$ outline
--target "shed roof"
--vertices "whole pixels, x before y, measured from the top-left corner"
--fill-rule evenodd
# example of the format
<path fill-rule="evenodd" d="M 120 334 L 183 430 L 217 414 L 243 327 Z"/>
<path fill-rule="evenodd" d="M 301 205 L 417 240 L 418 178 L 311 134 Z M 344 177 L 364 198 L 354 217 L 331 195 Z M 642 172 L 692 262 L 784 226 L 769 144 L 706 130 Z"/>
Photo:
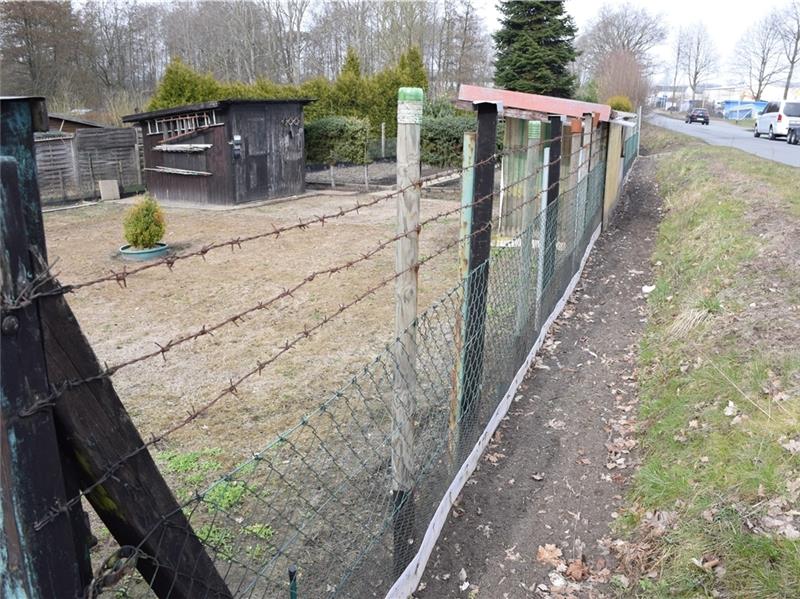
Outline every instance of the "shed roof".
<path fill-rule="evenodd" d="M 77 124 L 83 125 L 88 127 L 103 128 L 107 126 L 103 124 L 95 121 L 78 118 L 68 114 L 48 112 L 48 117 L 54 119 Z"/>
<path fill-rule="evenodd" d="M 575 118 L 580 118 L 589 113 L 597 114 L 600 121 L 609 121 L 611 117 L 611 108 L 607 105 L 513 91 L 462 84 L 459 88 L 458 102 L 502 102 L 504 111 L 508 109 L 542 115 L 562 115 Z"/>
<path fill-rule="evenodd" d="M 162 109 L 146 112 L 123 116 L 122 122 L 138 122 L 155 118 L 178 115 L 191 112 L 215 109 L 234 104 L 278 104 L 297 103 L 305 105 L 315 100 L 307 98 L 293 98 L 291 99 L 223 99 Z"/>

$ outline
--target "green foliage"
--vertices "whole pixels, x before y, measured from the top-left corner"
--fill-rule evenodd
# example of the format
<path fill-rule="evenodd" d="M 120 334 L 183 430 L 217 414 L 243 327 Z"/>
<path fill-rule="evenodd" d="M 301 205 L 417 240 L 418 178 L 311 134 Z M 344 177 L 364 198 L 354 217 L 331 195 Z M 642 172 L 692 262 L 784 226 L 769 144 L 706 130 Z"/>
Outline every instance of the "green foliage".
<path fill-rule="evenodd" d="M 613 96 L 606 101 L 606 102 L 612 109 L 625 112 L 633 112 L 634 108 L 632 102 L 627 96 L 617 95 L 618 96 Z"/>
<path fill-rule="evenodd" d="M 165 232 L 165 219 L 163 213 L 155 200 L 149 196 L 145 196 L 144 199 L 131 208 L 127 213 L 124 220 L 124 236 L 128 243 L 135 248 L 151 248 L 162 239 Z"/>
<path fill-rule="evenodd" d="M 417 47 L 411 47 L 399 57 L 397 64 L 371 76 L 364 76 L 361 72 L 360 61 L 355 51 L 349 47 L 341 73 L 333 83 L 321 77 L 309 80 L 299 85 L 283 85 L 261 78 L 251 85 L 236 81 L 218 82 L 209 75 L 198 73 L 178 59 L 171 61 L 148 106 L 148 110 L 153 110 L 206 101 L 228 99 L 273 99 L 308 98 L 316 100 L 305 107 L 304 112 L 306 124 L 331 116 L 348 116 L 369 120 L 370 131 L 379 131 L 381 122 L 386 123 L 386 135 L 392 138 L 396 133 L 397 91 L 399 87 L 410 86 L 427 89 L 428 83 L 421 52 Z"/>
<path fill-rule="evenodd" d="M 516 91 L 562 97 L 571 97 L 575 88 L 575 79 L 568 67 L 577 57 L 574 42 L 577 29 L 571 17 L 565 11 L 564 2 L 503 0 L 497 5 L 502 14 L 501 27 L 494 35 L 497 51 L 495 83 L 498 87 Z"/>
<path fill-rule="evenodd" d="M 274 536 L 274 532 L 271 526 L 264 524 L 255 524 L 244 527 L 244 531 L 249 534 L 254 536 L 262 540 L 266 541 L 270 540 Z"/>
<path fill-rule="evenodd" d="M 221 526 L 210 524 L 206 524 L 197 529 L 196 534 L 199 540 L 209 547 L 216 551 L 219 557 L 228 561 L 233 558 L 233 552 L 234 534 L 228 529 Z"/>
<path fill-rule="evenodd" d="M 149 110 L 154 110 L 187 104 L 191 104 L 218 99 L 222 97 L 222 86 L 209 74 L 201 74 L 190 68 L 179 58 L 174 58 L 170 62 L 147 108 Z"/>
<path fill-rule="evenodd" d="M 599 103 L 600 101 L 596 80 L 590 79 L 584 86 L 580 87 L 576 93 L 575 98 L 578 100 L 588 102 Z"/>
<path fill-rule="evenodd" d="M 431 117 L 423 115 L 421 126 L 421 159 L 423 163 L 438 166 L 458 166 L 462 164 L 463 142 L 464 133 L 476 130 L 476 119 L 474 115 L 468 116 L 455 116 Z"/>
<path fill-rule="evenodd" d="M 219 482 L 209 489 L 205 496 L 204 500 L 212 511 L 229 511 L 240 503 L 246 489 L 245 483 L 238 481 L 223 481 Z"/>
<path fill-rule="evenodd" d="M 366 147 L 369 129 L 369 121 L 354 117 L 332 116 L 322 118 L 306 125 L 305 130 L 307 153 L 307 159 L 309 163 L 332 165 L 337 163 L 344 162 L 355 164 L 364 164 L 367 160 Z"/>

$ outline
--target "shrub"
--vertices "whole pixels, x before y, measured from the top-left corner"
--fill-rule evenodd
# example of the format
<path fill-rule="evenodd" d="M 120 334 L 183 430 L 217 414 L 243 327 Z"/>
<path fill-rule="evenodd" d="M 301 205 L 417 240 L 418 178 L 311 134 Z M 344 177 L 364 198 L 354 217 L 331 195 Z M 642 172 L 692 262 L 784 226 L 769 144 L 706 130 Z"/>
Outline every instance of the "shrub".
<path fill-rule="evenodd" d="M 133 247 L 142 249 L 154 247 L 163 237 L 165 232 L 165 218 L 157 202 L 151 196 L 145 196 L 145 198 L 130 209 L 124 219 L 124 235 L 127 242 Z"/>
<path fill-rule="evenodd" d="M 469 131 L 476 131 L 476 119 L 474 115 L 468 116 L 454 116 L 432 117 L 423 116 L 421 124 L 421 159 L 423 163 L 439 166 L 459 166 L 462 160 L 463 135 Z"/>
<path fill-rule="evenodd" d="M 333 116 L 319 119 L 305 125 L 305 138 L 307 153 L 307 161 L 310 163 L 331 165 L 343 162 L 355 164 L 364 164 L 367 159 L 366 147 L 369 128 L 369 122 L 364 118 Z"/>
<path fill-rule="evenodd" d="M 437 117 L 423 115 L 421 126 L 421 161 L 426 164 L 437 166 L 456 167 L 461 166 L 463 153 L 463 137 L 465 132 L 476 131 L 477 121 L 475 114 L 459 111 L 460 114 Z M 502 151 L 505 127 L 505 123 L 501 121 L 497 127 L 497 151 Z"/>
<path fill-rule="evenodd" d="M 618 96 L 613 96 L 607 100 L 607 103 L 612 109 L 620 111 L 629 112 L 633 112 L 634 108 L 632 102 L 627 96 L 617 95 Z"/>

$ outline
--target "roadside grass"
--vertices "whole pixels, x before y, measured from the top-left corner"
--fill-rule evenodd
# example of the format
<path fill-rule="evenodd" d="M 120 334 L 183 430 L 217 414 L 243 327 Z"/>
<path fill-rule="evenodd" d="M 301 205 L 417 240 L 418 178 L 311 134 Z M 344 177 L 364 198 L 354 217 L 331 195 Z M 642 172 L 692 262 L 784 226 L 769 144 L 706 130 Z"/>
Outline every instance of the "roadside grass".
<path fill-rule="evenodd" d="M 800 320 L 796 291 L 800 278 L 799 266 L 762 268 L 774 249 L 769 236 L 756 234 L 753 221 L 772 218 L 776 224 L 800 230 L 800 222 L 784 222 L 800 216 L 800 172 L 732 150 L 699 144 L 684 144 L 680 137 L 650 127 L 642 142 L 681 149 L 658 157 L 657 181 L 667 209 L 652 258 L 655 265 L 655 289 L 649 296 L 649 324 L 639 350 L 643 461 L 629 497 L 630 508 L 621 523 L 629 538 L 618 550 L 632 582 L 625 593 L 641 597 L 750 597 L 779 598 L 800 597 L 800 455 L 783 446 L 793 439 L 800 441 L 800 341 L 776 342 L 763 321 L 782 317 L 788 327 Z M 653 525 L 654 518 L 670 523 L 662 529 Z M 755 306 L 769 306 L 768 313 Z"/>

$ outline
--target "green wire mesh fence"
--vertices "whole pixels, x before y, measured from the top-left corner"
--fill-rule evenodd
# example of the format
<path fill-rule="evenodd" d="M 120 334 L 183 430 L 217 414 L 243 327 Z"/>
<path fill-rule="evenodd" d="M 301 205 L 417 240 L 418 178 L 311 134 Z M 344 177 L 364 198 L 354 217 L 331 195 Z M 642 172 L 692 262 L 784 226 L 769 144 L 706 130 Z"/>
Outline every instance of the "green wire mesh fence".
<path fill-rule="evenodd" d="M 400 508 L 393 494 L 392 450 L 393 416 L 392 401 L 398 381 L 397 359 L 406 349 L 394 341 L 323 403 L 245 462 L 183 502 L 182 508 L 234 597 L 355 597 L 384 596 L 395 580 L 396 527 L 393 522 Z M 413 414 L 404 415 L 414 421 L 414 494 L 408 496 L 416 516 L 400 534 L 414 551 L 463 460 L 491 418 L 550 315 L 578 270 L 601 220 L 605 173 L 603 155 L 597 150 L 582 178 L 565 190 L 516 237 L 492 249 L 490 260 L 470 273 L 419 316 L 415 325 L 417 342 L 415 365 L 416 405 Z M 463 323 L 477 317 L 479 308 L 485 315 L 481 368 L 460 364 L 465 348 L 476 342 Z M 481 277 L 488 277 L 487 291 L 476 304 L 465 308 L 465 292 Z M 201 571 L 191 583 L 192 597 L 226 596 L 206 586 Z M 147 596 L 150 580 L 129 580 L 126 589 L 128 596 Z M 477 401 L 465 407 L 457 404 L 458 386 L 476 390 Z M 139 550 L 133 553 L 137 560 L 154 559 Z M 176 564 L 155 564 L 156 574 Z M 298 576 L 289 578 L 286 571 L 296 567 Z"/>

